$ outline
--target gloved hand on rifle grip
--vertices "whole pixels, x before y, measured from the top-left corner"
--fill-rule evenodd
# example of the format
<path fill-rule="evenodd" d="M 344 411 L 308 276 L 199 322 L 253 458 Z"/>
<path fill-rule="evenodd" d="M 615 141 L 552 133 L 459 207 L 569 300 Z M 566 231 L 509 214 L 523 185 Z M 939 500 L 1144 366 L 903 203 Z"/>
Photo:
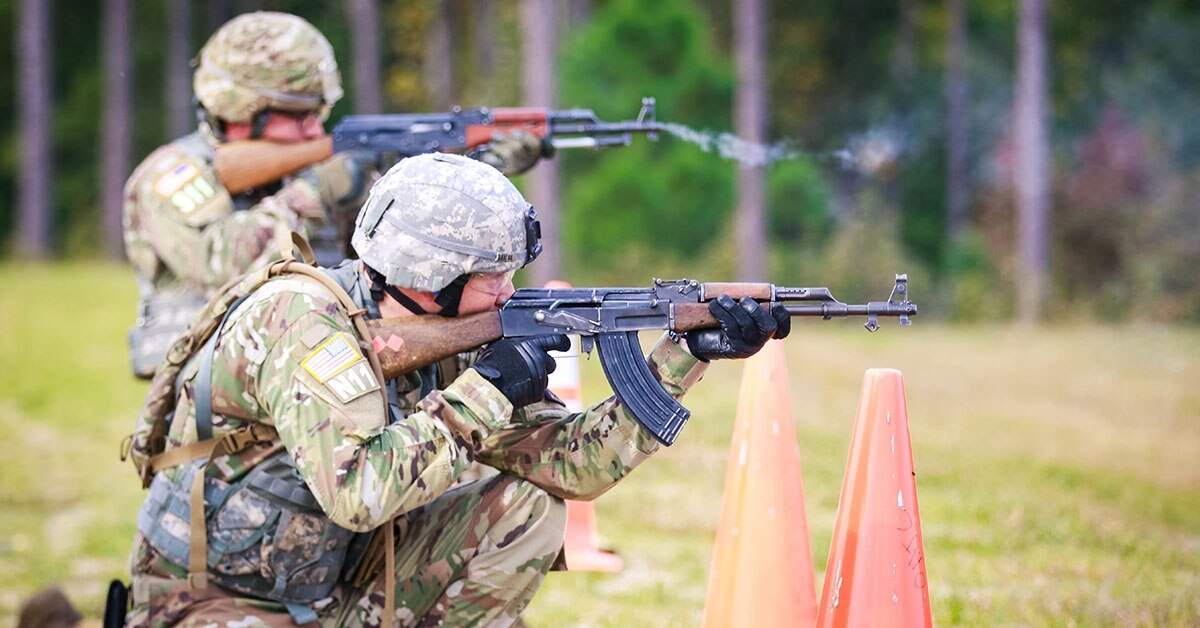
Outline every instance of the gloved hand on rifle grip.
<path fill-rule="evenodd" d="M 727 295 L 722 295 L 708 304 L 709 312 L 720 322 L 720 329 L 693 330 L 685 334 L 688 349 L 695 357 L 706 362 L 715 359 L 742 359 L 753 355 L 771 338 L 785 338 L 790 332 L 790 316 L 782 304 L 776 304 L 769 311 L 751 298 L 745 297 L 737 302 Z"/>
<path fill-rule="evenodd" d="M 494 385 L 517 409 L 542 400 L 548 385 L 548 375 L 556 369 L 555 359 L 547 353 L 551 350 L 565 351 L 570 348 L 570 340 L 564 335 L 558 334 L 519 339 L 503 339 L 488 345 L 472 367 L 485 379 Z"/>
<path fill-rule="evenodd" d="M 543 157 L 553 156 L 553 146 L 528 131 L 516 130 L 511 132 L 498 132 L 494 134 L 491 141 L 471 156 L 498 169 L 507 176 L 514 176 L 522 174 L 530 169 Z"/>

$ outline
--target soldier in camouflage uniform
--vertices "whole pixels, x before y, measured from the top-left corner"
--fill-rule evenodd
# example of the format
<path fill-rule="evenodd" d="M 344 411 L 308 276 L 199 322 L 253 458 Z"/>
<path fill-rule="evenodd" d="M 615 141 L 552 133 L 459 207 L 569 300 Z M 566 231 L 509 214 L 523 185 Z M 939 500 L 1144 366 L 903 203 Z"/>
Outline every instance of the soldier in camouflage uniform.
<path fill-rule="evenodd" d="M 491 167 L 461 156 L 434 154 L 402 160 L 374 185 L 356 223 L 353 245 L 363 258 L 326 271 L 255 273 L 212 300 L 193 326 L 170 350 L 166 368 L 158 372 L 131 444 L 138 468 L 157 471 L 139 518 L 132 556 L 133 606 L 128 625 L 265 626 L 312 622 L 325 626 L 433 625 L 510 625 L 519 615 L 561 553 L 566 499 L 591 499 L 603 493 L 656 451 L 658 444 L 613 397 L 573 414 L 545 390 L 554 363 L 547 350 L 566 347 L 562 335 L 494 342 L 470 367 L 438 390 L 428 368 L 395 386 L 382 381 L 370 342 L 353 316 L 390 317 L 430 314 L 462 316 L 496 309 L 513 292 L 511 276 L 540 251 L 532 209 L 507 179 Z M 666 390 L 677 398 L 699 380 L 709 359 L 745 357 L 788 330 L 787 314 L 723 297 L 709 307 L 723 328 L 688 333 L 685 344 L 664 335 L 647 359 Z M 378 532 L 362 559 L 328 560 L 352 533 Z M 208 430 L 221 445 L 209 460 L 171 454 L 189 451 Z M 473 460 L 501 471 L 488 479 L 455 485 Z M 317 598 L 298 600 L 286 592 L 319 580 L 330 584 Z M 197 520 L 187 505 L 190 484 L 192 504 L 203 502 L 203 517 Z M 210 545 L 191 556 L 197 529 Z M 299 478 L 291 488 L 277 470 L 282 465 Z M 161 448 L 155 442 L 164 415 L 169 425 Z M 267 593 L 246 594 L 257 590 L 246 578 L 265 581 Z M 264 434 L 225 446 L 260 427 Z M 398 407 L 403 390 L 417 403 Z"/>
<path fill-rule="evenodd" d="M 356 212 L 372 175 L 373 164 L 362 157 L 340 154 L 276 183 L 233 195 L 221 183 L 213 166 L 214 148 L 224 142 L 258 138 L 281 142 L 299 142 L 324 136 L 323 122 L 343 93 L 333 49 L 323 35 L 304 19 L 283 13 L 259 12 L 238 16 L 219 29 L 202 48 L 193 81 L 200 121 L 198 130 L 154 151 L 135 170 L 125 187 L 124 234 L 127 254 L 137 274 L 141 295 L 138 320 L 130 335 L 133 370 L 140 377 L 150 377 L 173 339 L 183 332 L 210 295 L 228 281 L 279 257 L 279 242 L 287 242 L 291 231 L 321 230 L 334 243 L 337 239 L 331 216 L 340 210 Z M 541 150 L 536 138 L 526 135 L 501 139 L 480 156 L 517 173 L 532 166 Z M 342 255 L 321 262 L 335 264 Z"/>

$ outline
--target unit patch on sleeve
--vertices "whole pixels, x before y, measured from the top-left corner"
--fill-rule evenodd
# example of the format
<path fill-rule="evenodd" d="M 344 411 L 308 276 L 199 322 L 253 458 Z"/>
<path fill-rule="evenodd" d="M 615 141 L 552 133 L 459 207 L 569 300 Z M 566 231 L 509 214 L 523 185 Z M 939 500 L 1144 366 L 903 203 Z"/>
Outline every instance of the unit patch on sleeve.
<path fill-rule="evenodd" d="M 184 162 L 161 175 L 154 183 L 154 191 L 161 196 L 169 199 L 181 212 L 188 213 L 201 206 L 215 195 L 216 191 L 213 187 L 201 174 L 200 170 L 193 164 Z"/>
<path fill-rule="evenodd" d="M 361 360 L 330 379 L 324 384 L 345 404 L 363 395 L 379 389 L 380 387 L 369 364 L 366 360 Z"/>
<path fill-rule="evenodd" d="M 184 162 L 180 164 L 159 176 L 154 185 L 155 191 L 161 196 L 169 198 L 175 192 L 198 175 L 199 171 L 193 164 Z"/>
<path fill-rule="evenodd" d="M 367 393 L 379 389 L 379 385 L 369 364 L 360 351 L 354 338 L 349 333 L 339 332 L 329 337 L 314 348 L 301 362 L 301 367 L 320 383 L 325 385 L 342 403 L 351 401 Z"/>

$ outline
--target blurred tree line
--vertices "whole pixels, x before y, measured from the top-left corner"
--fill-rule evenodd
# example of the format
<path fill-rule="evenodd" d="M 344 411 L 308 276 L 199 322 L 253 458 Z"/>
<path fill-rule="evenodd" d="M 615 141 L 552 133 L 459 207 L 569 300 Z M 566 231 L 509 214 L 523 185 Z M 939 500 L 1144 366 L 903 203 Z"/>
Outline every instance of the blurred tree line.
<path fill-rule="evenodd" d="M 894 271 L 907 270 L 924 313 L 968 320 L 1012 317 L 1029 273 L 1019 257 L 1016 174 L 1025 143 L 1016 111 L 1039 112 L 1018 107 L 1021 12 L 1031 1 L 973 3 L 965 0 L 848 0 L 841 2 L 762 0 L 767 139 L 785 140 L 795 157 L 774 162 L 765 172 L 766 271 L 778 283 L 831 285 L 843 299 L 879 298 Z M 463 105 L 521 105 L 523 53 L 529 39 L 519 1 L 448 0 L 356 1 L 268 0 L 49 2 L 0 0 L 0 63 L 17 71 L 0 73 L 0 177 L 0 228 L 8 255 L 28 251 L 17 234 L 22 131 L 17 100 L 20 62 L 39 41 L 46 43 L 50 75 L 41 79 L 52 105 L 49 233 L 53 255 L 78 256 L 105 252 L 102 172 L 123 150 L 106 130 L 100 106 L 114 86 L 112 52 L 104 53 L 105 15 L 117 6 L 128 12 L 129 148 L 132 164 L 180 131 L 179 77 L 208 34 L 233 14 L 254 9 L 284 10 L 304 16 L 325 33 L 337 51 L 347 92 L 331 119 L 360 110 L 417 111 Z M 1193 62 L 1200 5 L 1182 0 L 1098 0 L 1088 3 L 1053 2 L 1044 6 L 1046 116 L 1045 217 L 1047 312 L 1053 317 L 1200 321 L 1200 128 L 1188 123 L 1200 114 L 1200 67 Z M 735 164 L 673 137 L 607 152 L 560 154 L 562 267 L 574 282 L 646 282 L 650 274 L 733 277 L 745 248 L 734 236 L 739 172 Z M 632 117 L 642 96 L 657 96 L 660 118 L 700 129 L 730 131 L 738 76 L 733 45 L 739 5 L 735 0 L 566 0 L 557 4 L 557 105 L 591 108 L 607 120 Z M 356 81 L 355 56 L 378 45 L 378 82 Z M 23 7 L 40 4 L 47 12 L 45 37 L 31 37 Z M 371 44 L 363 12 L 373 6 L 378 44 Z"/>

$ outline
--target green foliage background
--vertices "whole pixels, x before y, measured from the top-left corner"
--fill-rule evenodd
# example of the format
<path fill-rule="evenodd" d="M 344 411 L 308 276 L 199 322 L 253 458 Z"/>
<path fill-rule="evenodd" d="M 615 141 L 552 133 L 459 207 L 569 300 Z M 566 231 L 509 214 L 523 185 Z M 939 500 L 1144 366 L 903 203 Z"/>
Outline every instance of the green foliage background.
<path fill-rule="evenodd" d="M 900 1 L 793 2 L 767 1 L 769 135 L 802 150 L 800 159 L 775 163 L 768 173 L 771 274 L 776 281 L 848 284 L 842 298 L 873 297 L 899 268 L 923 279 L 916 289 L 939 315 L 964 320 L 1007 316 L 1016 276 L 1013 261 L 1014 212 L 1007 158 L 1015 49 L 1014 3 L 969 3 L 967 69 L 970 82 L 971 232 L 955 243 L 946 235 L 945 67 L 947 16 L 942 0 L 911 0 L 911 15 Z M 1194 62 L 1194 35 L 1200 27 L 1200 5 L 1179 0 L 1104 1 L 1049 4 L 1053 161 L 1053 315 L 1058 318 L 1200 319 L 1200 215 L 1200 128 L 1187 122 L 1200 117 L 1200 72 Z M 737 166 L 671 137 L 604 153 L 562 154 L 564 262 L 572 280 L 643 282 L 651 275 L 692 274 L 731 276 L 737 253 L 729 248 Z M 656 96 L 660 118 L 711 131 L 730 130 L 734 73 L 730 53 L 731 4 L 726 0 L 595 0 L 565 3 L 560 22 L 560 105 L 592 108 L 608 120 L 632 117 L 642 96 Z M 89 257 L 99 254 L 98 166 L 106 151 L 98 142 L 103 88 L 99 1 L 57 5 L 52 17 L 54 73 L 54 240 L 60 256 Z M 519 105 L 522 37 L 516 0 L 493 1 L 494 69 L 479 71 L 478 2 L 449 0 L 456 99 L 466 105 Z M 426 30 L 436 14 L 434 0 L 404 0 L 382 4 L 385 105 L 392 112 L 431 108 L 424 82 Z M 132 2 L 135 106 L 134 160 L 165 141 L 162 80 L 166 3 Z M 334 111 L 333 120 L 354 110 L 352 40 L 343 4 L 310 0 L 193 2 L 192 48 L 196 50 L 227 11 L 267 9 L 297 12 L 317 25 L 335 45 L 349 94 Z M 0 198 L 15 199 L 20 150 L 16 125 L 16 72 L 0 72 L 0 77 Z M 844 167 L 840 154 L 880 136 L 897 149 L 894 162 L 869 174 Z M 14 68 L 17 0 L 0 0 L 0 64 Z M 0 203 L 0 233 L 12 234 L 16 207 Z M 1083 193 L 1096 181 L 1126 181 L 1101 195 Z M 1119 162 L 1122 150 L 1137 153 L 1133 166 Z M 11 250 L 10 238 L 0 238 L 0 253 Z"/>

